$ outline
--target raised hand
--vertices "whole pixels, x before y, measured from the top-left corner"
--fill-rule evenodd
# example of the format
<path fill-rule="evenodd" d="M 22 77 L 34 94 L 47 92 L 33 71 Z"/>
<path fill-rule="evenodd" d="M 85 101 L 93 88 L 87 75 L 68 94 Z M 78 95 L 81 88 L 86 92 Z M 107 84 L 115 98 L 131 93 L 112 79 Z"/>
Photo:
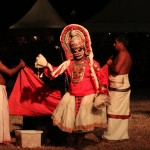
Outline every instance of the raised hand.
<path fill-rule="evenodd" d="M 19 62 L 20 68 L 26 67 L 25 66 L 26 64 L 25 63 L 21 58 L 20 60 L 20 64 Z"/>
<path fill-rule="evenodd" d="M 42 68 L 47 66 L 48 64 L 48 63 L 45 57 L 41 54 L 40 54 L 36 57 L 35 68 Z"/>
<path fill-rule="evenodd" d="M 112 61 L 113 56 L 111 56 L 107 61 L 107 65 L 109 66 L 113 64 L 113 59 Z"/>

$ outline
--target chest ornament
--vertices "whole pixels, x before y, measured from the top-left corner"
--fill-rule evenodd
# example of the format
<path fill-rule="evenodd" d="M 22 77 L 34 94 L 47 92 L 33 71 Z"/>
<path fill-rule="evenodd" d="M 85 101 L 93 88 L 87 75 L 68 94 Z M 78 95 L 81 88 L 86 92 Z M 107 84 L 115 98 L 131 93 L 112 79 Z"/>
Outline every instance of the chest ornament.
<path fill-rule="evenodd" d="M 73 62 L 71 69 L 71 82 L 74 84 L 76 84 L 82 81 L 82 79 L 83 79 L 86 66 L 86 62 L 82 61 L 83 62 Z"/>

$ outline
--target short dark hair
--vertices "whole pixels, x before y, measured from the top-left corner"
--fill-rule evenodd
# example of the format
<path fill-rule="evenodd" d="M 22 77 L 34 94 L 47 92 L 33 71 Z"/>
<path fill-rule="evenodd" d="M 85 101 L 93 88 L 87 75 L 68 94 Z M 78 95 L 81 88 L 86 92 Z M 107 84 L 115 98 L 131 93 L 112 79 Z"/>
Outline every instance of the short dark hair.
<path fill-rule="evenodd" d="M 122 42 L 125 47 L 127 47 L 129 43 L 129 39 L 127 35 L 128 34 L 118 34 L 115 39 L 116 39 L 120 42 Z"/>

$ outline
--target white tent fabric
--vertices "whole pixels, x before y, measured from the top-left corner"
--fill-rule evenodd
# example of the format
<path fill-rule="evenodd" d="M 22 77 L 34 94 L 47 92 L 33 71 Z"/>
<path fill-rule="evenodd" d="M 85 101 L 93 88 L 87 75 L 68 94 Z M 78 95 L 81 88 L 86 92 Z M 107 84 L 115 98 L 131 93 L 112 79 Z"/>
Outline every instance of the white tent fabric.
<path fill-rule="evenodd" d="M 111 0 L 105 8 L 104 8 L 97 14 L 92 18 L 81 24 L 84 26 L 92 32 L 150 32 L 150 8 L 149 10 L 150 4 L 150 0 Z"/>
<path fill-rule="evenodd" d="M 31 9 L 27 12 L 25 16 L 21 18 L 18 22 L 13 25 L 8 28 L 10 29 L 22 29 L 33 28 L 62 28 L 66 26 L 67 25 L 52 6 L 48 0 L 37 0 L 36 2 Z"/>

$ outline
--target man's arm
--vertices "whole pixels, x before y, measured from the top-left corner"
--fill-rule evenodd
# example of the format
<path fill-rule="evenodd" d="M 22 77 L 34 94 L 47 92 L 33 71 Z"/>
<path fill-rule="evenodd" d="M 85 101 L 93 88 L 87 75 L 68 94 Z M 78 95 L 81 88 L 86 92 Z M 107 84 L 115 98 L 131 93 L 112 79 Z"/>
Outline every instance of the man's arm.
<path fill-rule="evenodd" d="M 122 53 L 124 52 L 120 53 L 119 53 L 115 60 L 114 59 L 114 63 L 110 58 L 107 62 L 107 66 L 108 65 L 110 69 L 113 74 L 117 74 L 117 76 L 120 72 L 120 71 L 126 60 L 126 53 Z"/>
<path fill-rule="evenodd" d="M 11 69 L 7 67 L 7 66 L 2 63 L 2 61 L 0 61 L 0 71 L 10 76 L 14 75 L 18 70 L 24 67 L 25 67 L 25 62 L 22 60 L 21 60 L 18 65 L 13 68 L 11 68 Z"/>

